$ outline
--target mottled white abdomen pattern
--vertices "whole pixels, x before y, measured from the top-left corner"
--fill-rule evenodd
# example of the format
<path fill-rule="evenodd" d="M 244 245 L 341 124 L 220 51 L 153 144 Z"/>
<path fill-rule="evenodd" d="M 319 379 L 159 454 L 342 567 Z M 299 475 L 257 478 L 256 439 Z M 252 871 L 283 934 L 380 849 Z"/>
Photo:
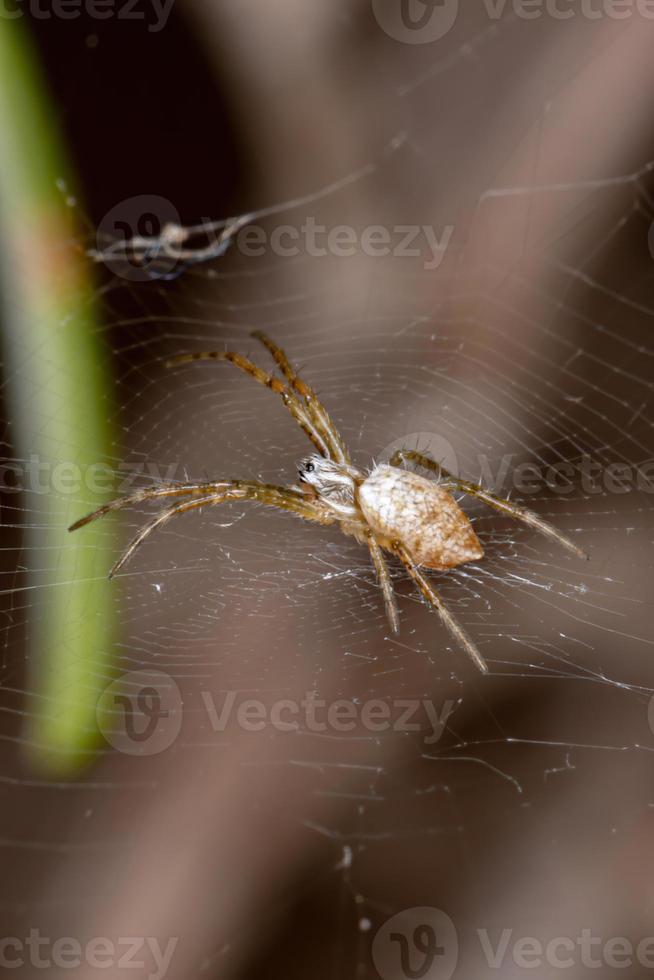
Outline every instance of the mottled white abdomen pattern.
<path fill-rule="evenodd" d="M 380 538 L 386 539 L 386 545 L 399 540 L 409 552 L 416 564 L 435 569 L 451 568 L 483 557 L 483 549 L 467 517 L 447 490 L 435 483 L 412 472 L 381 464 L 366 479 L 358 489 L 359 504 L 367 521 Z"/>

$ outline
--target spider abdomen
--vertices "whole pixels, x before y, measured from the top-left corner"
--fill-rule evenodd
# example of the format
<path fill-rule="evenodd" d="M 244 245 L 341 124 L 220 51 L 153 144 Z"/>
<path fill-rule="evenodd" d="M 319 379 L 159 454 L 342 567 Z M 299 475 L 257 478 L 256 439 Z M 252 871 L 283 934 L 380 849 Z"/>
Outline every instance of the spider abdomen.
<path fill-rule="evenodd" d="M 451 568 L 483 557 L 483 550 L 468 518 L 447 490 L 435 483 L 412 472 L 381 464 L 360 485 L 358 493 L 359 505 L 368 523 L 384 547 L 391 547 L 393 542 L 398 541 L 408 550 L 416 564 L 435 569 Z"/>

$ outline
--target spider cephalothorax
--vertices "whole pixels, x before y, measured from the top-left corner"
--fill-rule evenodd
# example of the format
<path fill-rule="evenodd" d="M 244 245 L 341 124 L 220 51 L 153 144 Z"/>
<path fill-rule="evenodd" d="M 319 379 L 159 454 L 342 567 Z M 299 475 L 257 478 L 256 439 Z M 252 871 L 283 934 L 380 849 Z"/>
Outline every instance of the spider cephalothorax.
<path fill-rule="evenodd" d="M 357 488 L 364 479 L 363 475 L 351 465 L 335 462 L 315 454 L 302 460 L 298 465 L 299 483 L 305 486 L 310 496 L 320 499 L 331 507 L 335 513 L 350 516 L 356 515 L 356 498 Z"/>
<path fill-rule="evenodd" d="M 384 550 L 396 556 L 419 587 L 425 600 L 438 611 L 447 628 L 483 672 L 488 668 L 477 647 L 447 609 L 420 567 L 443 570 L 483 558 L 483 550 L 471 523 L 452 495 L 456 491 L 474 496 L 504 514 L 512 516 L 553 539 L 578 556 L 586 557 L 581 549 L 537 515 L 474 484 L 454 476 L 429 457 L 411 450 L 397 451 L 388 464 L 377 465 L 367 474 L 353 467 L 346 446 L 316 394 L 296 373 L 282 349 L 260 331 L 254 335 L 271 353 L 285 380 L 271 375 L 235 352 L 203 352 L 179 355 L 168 364 L 173 365 L 208 359 L 230 362 L 281 397 L 286 407 L 312 442 L 317 452 L 298 463 L 299 485 L 286 487 L 245 480 L 234 480 L 165 485 L 118 499 L 72 524 L 72 531 L 109 512 L 148 500 L 182 498 L 158 514 L 136 536 L 111 571 L 110 578 L 124 565 L 144 539 L 172 517 L 197 508 L 226 502 L 249 500 L 274 506 L 323 525 L 338 524 L 342 531 L 368 546 L 384 598 L 388 619 L 394 633 L 399 631 L 399 617 Z M 402 468 L 404 461 L 411 461 L 437 477 L 437 482 Z"/>

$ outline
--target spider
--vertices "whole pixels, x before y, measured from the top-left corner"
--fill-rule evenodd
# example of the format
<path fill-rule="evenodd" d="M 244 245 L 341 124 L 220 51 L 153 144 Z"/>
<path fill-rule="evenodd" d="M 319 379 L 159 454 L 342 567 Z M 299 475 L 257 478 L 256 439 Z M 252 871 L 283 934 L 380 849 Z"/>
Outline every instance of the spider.
<path fill-rule="evenodd" d="M 419 589 L 427 604 L 436 610 L 450 633 L 482 672 L 489 670 L 476 645 L 453 616 L 421 569 L 445 570 L 484 558 L 483 548 L 469 520 L 452 495 L 455 491 L 471 495 L 500 512 L 521 521 L 554 540 L 579 557 L 588 557 L 572 541 L 532 512 L 477 485 L 454 476 L 428 455 L 409 449 L 396 451 L 388 464 L 376 464 L 368 474 L 353 466 L 345 443 L 313 389 L 299 377 L 283 350 L 261 331 L 251 334 L 268 349 L 285 380 L 263 370 L 246 358 L 232 351 L 184 353 L 170 359 L 167 368 L 209 359 L 228 362 L 280 396 L 287 409 L 317 450 L 298 464 L 299 485 L 279 486 L 248 480 L 225 480 L 163 485 L 116 499 L 70 525 L 72 532 L 110 512 L 152 500 L 186 497 L 159 512 L 140 530 L 108 574 L 110 579 L 123 567 L 146 538 L 173 517 L 198 508 L 234 501 L 252 501 L 276 507 L 322 525 L 336 525 L 368 548 L 383 596 L 390 628 L 396 635 L 399 631 L 399 614 L 384 551 L 397 557 Z M 438 477 L 436 482 L 402 467 L 407 461 Z"/>

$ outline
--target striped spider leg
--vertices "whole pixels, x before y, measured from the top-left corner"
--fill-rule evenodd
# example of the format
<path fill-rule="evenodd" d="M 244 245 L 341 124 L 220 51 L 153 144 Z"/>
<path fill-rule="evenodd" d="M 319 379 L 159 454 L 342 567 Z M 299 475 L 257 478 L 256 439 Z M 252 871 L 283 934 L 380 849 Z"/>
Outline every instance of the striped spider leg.
<path fill-rule="evenodd" d="M 483 674 L 488 672 L 488 667 L 485 660 L 472 640 L 449 611 L 438 593 L 416 565 L 409 553 L 400 542 L 395 542 L 393 550 L 404 566 L 406 570 L 418 587 L 428 605 L 436 609 L 444 623 L 454 638 L 468 654 Z"/>
<path fill-rule="evenodd" d="M 68 530 L 74 531 L 113 511 L 130 507 L 149 500 L 179 497 L 190 497 L 163 510 L 144 525 L 109 572 L 110 580 L 126 564 L 143 541 L 155 530 L 173 517 L 201 507 L 235 501 L 252 501 L 271 506 L 294 513 L 306 520 L 326 525 L 336 523 L 337 517 L 318 501 L 310 498 L 299 489 L 243 480 L 233 480 L 201 483 L 192 483 L 147 489 L 113 501 L 75 522 Z"/>

